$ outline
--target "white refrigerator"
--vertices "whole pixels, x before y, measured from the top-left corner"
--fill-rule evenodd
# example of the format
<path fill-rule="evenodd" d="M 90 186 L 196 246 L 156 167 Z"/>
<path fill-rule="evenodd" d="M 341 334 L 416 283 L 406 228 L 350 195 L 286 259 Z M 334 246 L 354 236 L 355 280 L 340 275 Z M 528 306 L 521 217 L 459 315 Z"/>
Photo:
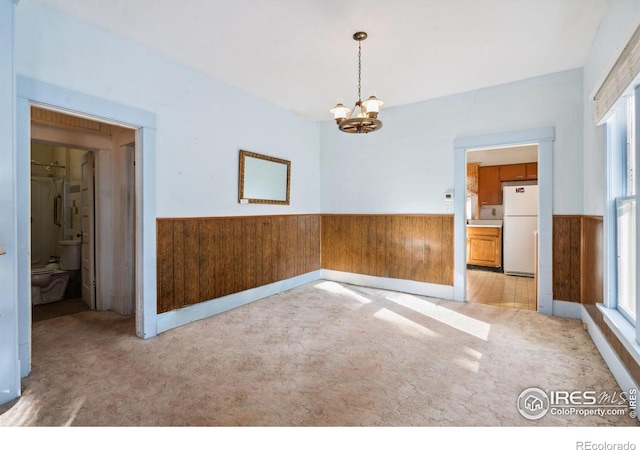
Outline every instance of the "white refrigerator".
<path fill-rule="evenodd" d="M 503 223 L 503 270 L 505 274 L 525 276 L 534 276 L 535 256 L 535 237 L 534 233 L 537 229 L 538 223 L 538 185 L 527 185 L 525 186 L 503 186 L 503 195 L 504 218 Z"/>

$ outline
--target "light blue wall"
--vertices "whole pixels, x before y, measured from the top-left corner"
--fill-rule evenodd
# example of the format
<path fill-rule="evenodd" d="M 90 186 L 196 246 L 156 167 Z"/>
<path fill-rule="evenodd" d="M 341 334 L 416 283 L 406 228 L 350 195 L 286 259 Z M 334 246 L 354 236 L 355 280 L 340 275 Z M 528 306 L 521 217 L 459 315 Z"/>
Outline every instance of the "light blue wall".
<path fill-rule="evenodd" d="M 18 265 L 18 253 L 17 230 L 15 216 L 12 212 L 16 210 L 16 192 L 15 185 L 16 169 L 15 146 L 15 86 L 13 38 L 14 32 L 14 3 L 9 0 L 0 0 L 0 118 L 0 210 L 0 244 L 7 253 L 0 256 L 0 405 L 17 397 L 20 393 L 18 350 L 18 285 L 17 281 Z"/>
<path fill-rule="evenodd" d="M 601 23 L 593 43 L 584 68 L 584 199 L 584 208 L 585 214 L 596 215 L 603 215 L 605 203 L 605 166 L 606 135 L 604 126 L 597 127 L 594 122 L 594 109 L 593 96 L 633 32 L 640 22 L 640 0 L 612 0 L 608 9 Z"/>
<path fill-rule="evenodd" d="M 48 5 L 31 0 L 20 3 L 17 9 L 16 63 L 17 74 L 155 113 L 157 117 L 157 212 L 160 217 L 313 213 L 319 212 L 319 136 L 318 125 L 246 92 L 187 68 L 131 43 L 60 13 Z M 239 153 L 240 148 L 292 161 L 291 206 L 241 204 L 237 203 Z"/>
<path fill-rule="evenodd" d="M 321 123 L 321 208 L 323 212 L 340 213 L 451 213 L 445 209 L 444 193 L 453 187 L 453 143 L 455 138 L 555 126 L 556 140 L 554 145 L 553 204 L 554 214 L 578 214 L 582 213 L 582 98 L 582 69 L 568 71 L 394 108 L 381 109 L 382 130 L 370 135 L 349 135 L 339 132 L 333 121 Z"/>

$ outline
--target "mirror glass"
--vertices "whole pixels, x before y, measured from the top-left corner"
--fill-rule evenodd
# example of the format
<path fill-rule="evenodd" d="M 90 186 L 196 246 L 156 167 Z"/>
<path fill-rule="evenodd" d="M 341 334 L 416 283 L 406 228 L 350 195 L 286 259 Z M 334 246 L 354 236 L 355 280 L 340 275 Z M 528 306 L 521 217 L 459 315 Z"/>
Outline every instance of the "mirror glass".
<path fill-rule="evenodd" d="M 240 152 L 239 203 L 246 203 L 282 204 L 289 205 L 290 195 L 290 175 L 291 165 L 290 161 L 250 152 L 241 149 Z"/>

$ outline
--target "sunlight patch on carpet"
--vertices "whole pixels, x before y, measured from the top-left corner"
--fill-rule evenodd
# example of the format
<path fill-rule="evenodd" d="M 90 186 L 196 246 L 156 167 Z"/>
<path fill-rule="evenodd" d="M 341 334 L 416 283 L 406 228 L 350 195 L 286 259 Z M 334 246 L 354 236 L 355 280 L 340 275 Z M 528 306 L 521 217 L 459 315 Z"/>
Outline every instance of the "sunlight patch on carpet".
<path fill-rule="evenodd" d="M 385 308 L 382 308 L 372 315 L 375 317 L 384 320 L 397 326 L 401 331 L 414 336 L 420 336 L 441 337 L 440 334 L 403 316 Z"/>
<path fill-rule="evenodd" d="M 8 426 L 12 427 L 19 426 L 28 426 L 37 423 L 38 416 L 41 408 L 40 401 L 36 399 L 32 396 L 24 393 L 11 408 L 4 413 L 0 415 L 0 426 Z"/>
<path fill-rule="evenodd" d="M 338 294 L 347 296 L 357 301 L 362 304 L 366 304 L 371 303 L 371 300 L 349 289 L 348 289 L 337 283 L 328 281 L 324 281 L 315 285 L 315 287 L 323 290 L 330 293 Z"/>
<path fill-rule="evenodd" d="M 387 299 L 397 304 L 413 310 L 449 326 L 483 340 L 487 341 L 490 331 L 490 324 L 467 316 L 463 314 L 453 311 L 428 301 L 409 294 L 396 292 L 390 292 L 385 295 Z"/>

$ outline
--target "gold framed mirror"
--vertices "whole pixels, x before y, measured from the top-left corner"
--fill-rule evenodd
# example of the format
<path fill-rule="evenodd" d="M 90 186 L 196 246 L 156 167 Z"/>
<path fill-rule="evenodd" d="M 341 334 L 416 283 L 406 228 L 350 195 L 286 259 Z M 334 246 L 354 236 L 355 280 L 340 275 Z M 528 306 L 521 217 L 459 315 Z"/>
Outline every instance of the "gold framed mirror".
<path fill-rule="evenodd" d="M 240 149 L 238 203 L 245 203 L 272 204 L 290 205 L 290 183 L 291 165 L 290 161 L 247 151 Z"/>

